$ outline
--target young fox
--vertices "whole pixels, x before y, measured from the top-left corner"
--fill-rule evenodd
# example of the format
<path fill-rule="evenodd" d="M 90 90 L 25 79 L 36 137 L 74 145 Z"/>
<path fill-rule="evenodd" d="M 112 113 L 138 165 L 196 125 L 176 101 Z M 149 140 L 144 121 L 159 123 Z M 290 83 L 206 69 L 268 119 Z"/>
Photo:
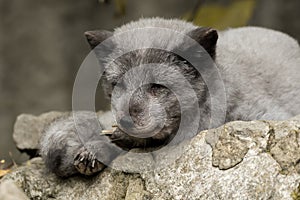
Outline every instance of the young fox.
<path fill-rule="evenodd" d="M 298 44 L 294 39 L 283 33 L 262 28 L 250 27 L 231 29 L 220 32 L 210 28 L 196 26 L 184 21 L 173 19 L 151 18 L 125 24 L 113 32 L 99 30 L 86 32 L 85 34 L 90 45 L 97 55 L 97 46 L 110 37 L 130 31 L 130 34 L 122 39 L 111 39 L 112 44 L 109 55 L 105 57 L 106 63 L 104 67 L 103 86 L 109 99 L 115 89 L 118 98 L 112 98 L 112 106 L 115 111 L 116 122 L 118 128 L 109 136 L 100 135 L 101 129 L 91 118 L 88 112 L 78 113 L 79 119 L 75 127 L 73 116 L 58 119 L 45 130 L 40 143 L 40 151 L 48 169 L 60 176 L 69 176 L 76 173 L 90 175 L 100 171 L 120 153 L 122 149 L 145 147 L 155 147 L 163 145 L 169 142 L 175 137 L 184 113 L 189 113 L 193 111 L 193 106 L 189 106 L 192 96 L 180 81 L 184 77 L 192 88 L 197 99 L 196 103 L 199 109 L 200 117 L 190 116 L 191 120 L 197 117 L 198 125 L 197 131 L 208 129 L 211 115 L 211 100 L 212 94 L 208 87 L 207 82 L 190 62 L 174 52 L 183 52 L 187 49 L 185 42 L 176 38 L 165 32 L 169 30 L 187 36 L 203 47 L 202 51 L 190 52 L 200 59 L 208 55 L 216 67 L 224 84 L 226 103 L 224 120 L 220 120 L 215 126 L 234 120 L 278 120 L 287 119 L 300 113 L 300 49 Z M 168 86 L 157 83 L 150 83 L 153 78 L 163 79 L 182 94 L 180 99 Z M 149 68 L 143 68 L 136 73 L 132 73 L 129 71 L 140 65 L 155 63 L 151 76 L 147 73 Z M 78 127 L 86 128 L 86 140 L 84 144 L 77 134 Z M 145 83 L 131 93 L 130 89 L 137 77 Z M 124 104 L 130 92 L 129 112 L 130 117 L 124 116 Z M 129 135 L 134 129 L 139 130 L 144 134 L 149 133 L 150 137 L 139 137 L 138 132 L 134 135 Z M 118 52 L 128 49 L 134 49 L 114 59 L 114 55 Z M 204 72 L 213 66 L 206 63 L 199 67 Z M 150 48 L 154 44 L 158 44 L 165 49 Z M 124 74 L 127 74 L 127 81 L 121 81 Z M 135 47 L 150 46 L 149 48 L 139 49 Z M 157 123 L 163 121 L 163 126 L 158 126 Z M 141 35 L 141 28 L 145 30 Z M 214 83 L 214 79 L 208 82 Z M 155 32 L 150 31 L 156 28 Z"/>

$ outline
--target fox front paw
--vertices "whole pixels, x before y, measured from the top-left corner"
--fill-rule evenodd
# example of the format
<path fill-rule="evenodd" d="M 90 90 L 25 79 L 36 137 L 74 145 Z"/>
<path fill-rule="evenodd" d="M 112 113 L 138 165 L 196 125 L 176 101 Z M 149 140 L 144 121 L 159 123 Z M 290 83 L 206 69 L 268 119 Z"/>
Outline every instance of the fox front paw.
<path fill-rule="evenodd" d="M 75 157 L 74 160 L 74 165 L 77 170 L 82 174 L 87 175 L 92 175 L 98 172 L 99 172 L 105 168 L 105 165 L 102 163 L 97 159 L 95 154 L 89 151 L 84 147 L 82 147 L 78 152 Z"/>

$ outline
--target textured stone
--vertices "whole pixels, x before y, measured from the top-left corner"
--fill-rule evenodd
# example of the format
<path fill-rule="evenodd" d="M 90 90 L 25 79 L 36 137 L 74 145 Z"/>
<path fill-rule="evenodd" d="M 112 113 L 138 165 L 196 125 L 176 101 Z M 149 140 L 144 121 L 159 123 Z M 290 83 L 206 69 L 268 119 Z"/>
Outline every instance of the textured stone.
<path fill-rule="evenodd" d="M 195 137 L 176 146 L 172 146 L 146 153 L 136 149 L 122 155 L 112 162 L 111 168 L 107 168 L 96 176 L 90 177 L 74 176 L 67 179 L 61 179 L 50 173 L 46 172 L 43 162 L 40 158 L 36 158 L 15 169 L 4 177 L 1 182 L 8 180 L 15 182 L 25 193 L 30 199 L 117 199 L 135 200 L 144 199 L 206 199 L 210 200 L 221 199 L 272 199 L 276 200 L 287 199 L 299 199 L 300 172 L 299 174 L 300 144 L 299 136 L 300 130 L 300 115 L 290 120 L 281 122 L 269 121 L 231 122 L 218 128 L 201 132 Z"/>
<path fill-rule="evenodd" d="M 97 176 L 88 178 L 76 176 L 68 179 L 62 179 L 57 177 L 53 174 L 46 173 L 42 158 L 35 158 L 5 177 L 4 180 L 13 180 L 18 186 L 22 188 L 30 199 L 69 199 L 97 199 L 100 197 L 105 200 L 108 199 L 124 199 L 126 195 L 126 189 L 133 175 L 118 172 L 107 169 Z"/>
<path fill-rule="evenodd" d="M 268 149 L 273 158 L 276 160 L 281 167 L 282 173 L 297 172 L 300 174 L 300 125 L 299 121 L 290 121 L 288 122 L 270 122 L 272 129 L 272 134 L 269 141 L 269 145 Z"/>
<path fill-rule="evenodd" d="M 128 173 L 138 173 L 151 170 L 154 168 L 154 164 L 155 162 L 153 156 L 149 153 L 145 153 L 136 149 L 134 149 L 124 155 L 121 155 L 116 158 L 112 164 L 112 168 Z"/>
<path fill-rule="evenodd" d="M 206 136 L 206 142 L 210 144 L 213 149 L 213 165 L 222 169 L 228 169 L 240 163 L 243 159 L 247 153 L 250 148 L 253 153 L 261 151 L 267 147 L 267 143 L 270 129 L 268 124 L 263 122 L 247 122 L 237 121 L 235 122 L 231 122 L 217 129 L 209 130 Z"/>
<path fill-rule="evenodd" d="M 36 150 L 38 149 L 38 145 L 41 134 L 44 128 L 54 120 L 57 118 L 61 117 L 68 114 L 69 113 L 65 113 L 57 112 L 53 111 L 53 112 L 46 113 L 39 116 L 36 116 L 28 114 L 22 114 L 18 116 L 16 122 L 14 126 L 13 138 L 16 144 L 17 148 L 23 151 L 27 151 L 27 152 Z"/>
<path fill-rule="evenodd" d="M 23 191 L 20 190 L 20 189 L 14 182 L 10 180 L 6 180 L 0 184 L 0 200 L 29 200 L 29 198 L 25 195 Z"/>

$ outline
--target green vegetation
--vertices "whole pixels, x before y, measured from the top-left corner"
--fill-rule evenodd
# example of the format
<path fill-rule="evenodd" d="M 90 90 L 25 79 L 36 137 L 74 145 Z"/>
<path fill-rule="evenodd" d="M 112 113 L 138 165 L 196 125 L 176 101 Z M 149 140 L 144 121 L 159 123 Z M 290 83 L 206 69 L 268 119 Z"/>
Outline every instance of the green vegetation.
<path fill-rule="evenodd" d="M 235 0 L 227 5 L 223 5 L 219 3 L 213 3 L 203 4 L 199 5 L 195 12 L 190 12 L 186 14 L 183 18 L 191 21 L 200 26 L 205 26 L 212 27 L 216 28 L 220 30 L 225 29 L 228 27 L 236 27 L 245 26 L 251 17 L 255 7 L 256 1 L 254 0 Z"/>

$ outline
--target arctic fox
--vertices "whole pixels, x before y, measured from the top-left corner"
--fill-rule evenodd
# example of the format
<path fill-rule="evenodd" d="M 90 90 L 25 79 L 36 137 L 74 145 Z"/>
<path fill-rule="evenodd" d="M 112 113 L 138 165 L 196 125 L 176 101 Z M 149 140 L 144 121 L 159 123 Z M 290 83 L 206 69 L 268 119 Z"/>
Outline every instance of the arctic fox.
<path fill-rule="evenodd" d="M 190 116 L 189 120 L 197 119 L 198 131 L 210 128 L 209 123 L 211 115 L 212 95 L 218 96 L 209 90 L 208 82 L 213 84 L 215 80 L 211 79 L 207 82 L 191 62 L 175 53 L 193 49 L 186 45 L 185 41 L 176 38 L 167 31 L 175 32 L 187 36 L 203 47 L 202 51 L 189 52 L 189 56 L 193 53 L 195 58 L 204 59 L 205 55 L 214 62 L 203 61 L 203 65 L 198 66 L 204 73 L 215 65 L 224 85 L 225 113 L 223 120 L 217 113 L 217 122 L 213 127 L 229 121 L 238 120 L 281 120 L 290 118 L 300 113 L 300 49 L 296 40 L 283 33 L 258 27 L 247 27 L 217 31 L 211 28 L 199 27 L 185 21 L 173 19 L 152 18 L 150 19 L 143 19 L 124 25 L 112 32 L 99 30 L 86 32 L 85 34 L 91 47 L 97 53 L 97 46 L 110 37 L 129 32 L 124 38 L 111 40 L 112 45 L 108 56 L 104 58 L 107 63 L 104 68 L 103 86 L 108 97 L 112 96 L 113 90 L 117 90 L 117 98 L 112 98 L 112 104 L 116 114 L 117 128 L 113 134 L 109 136 L 100 135 L 96 125 L 90 122 L 88 113 L 81 113 L 82 120 L 79 126 L 86 126 L 89 130 L 89 141 L 83 145 L 76 134 L 76 128 L 72 117 L 59 119 L 52 123 L 45 131 L 41 140 L 41 154 L 50 170 L 60 176 L 69 176 L 78 172 L 88 175 L 101 171 L 105 167 L 104 163 L 110 163 L 119 153 L 119 147 L 126 149 L 142 147 L 155 147 L 163 145 L 171 141 L 175 136 L 179 128 L 183 114 L 193 112 L 195 103 L 199 109 L 200 116 Z M 152 74 L 148 74 L 148 68 L 143 68 L 134 74 L 129 71 L 140 65 L 155 63 Z M 191 102 L 192 96 L 180 81 L 182 77 L 187 80 L 197 98 L 196 102 Z M 181 93 L 181 100 L 168 86 L 158 83 L 151 83 L 150 79 L 161 79 Z M 137 77 L 145 82 L 128 97 L 129 91 Z M 130 117 L 124 115 L 124 103 L 130 97 L 129 108 Z M 114 59 L 114 54 L 127 49 L 136 49 Z M 139 137 L 137 129 L 143 134 L 149 133 L 150 137 Z M 127 73 L 127 81 L 122 81 L 122 77 Z M 163 126 L 157 126 L 157 123 L 163 121 Z M 150 48 L 138 49 L 142 46 L 147 46 Z M 151 48 L 156 45 L 162 48 Z M 136 132 L 130 136 L 129 132 Z M 189 103 L 194 105 L 189 107 Z"/>

